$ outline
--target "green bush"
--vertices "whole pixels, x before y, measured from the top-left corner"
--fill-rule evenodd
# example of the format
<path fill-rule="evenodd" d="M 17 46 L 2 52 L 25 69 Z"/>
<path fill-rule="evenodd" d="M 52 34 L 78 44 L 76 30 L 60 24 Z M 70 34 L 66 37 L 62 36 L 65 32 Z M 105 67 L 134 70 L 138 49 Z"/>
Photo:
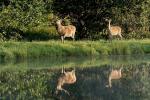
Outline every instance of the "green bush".
<path fill-rule="evenodd" d="M 76 26 L 77 27 L 76 38 L 77 39 L 82 39 L 84 38 L 94 40 L 103 39 L 107 39 L 109 34 L 105 34 L 104 30 L 108 30 L 108 23 L 104 20 L 105 18 L 112 19 L 112 25 L 118 25 L 122 27 L 123 32 L 123 37 L 128 39 L 135 38 L 137 39 L 150 38 L 150 17 L 149 19 L 150 14 L 146 12 L 150 12 L 149 6 L 150 4 L 149 0 L 139 0 L 137 1 L 133 0 L 129 1 L 115 0 L 100 0 L 96 1 L 84 0 L 48 0 L 12 0 L 1 0 L 0 5 L 0 40 L 24 40 L 22 39 L 29 40 L 43 40 L 54 39 L 56 38 L 55 33 L 57 33 L 55 27 L 56 23 L 55 23 L 57 19 L 64 19 L 64 25 L 72 24 Z M 77 2 L 78 6 L 75 5 Z M 2 33 L 4 32 L 5 34 Z"/>
<path fill-rule="evenodd" d="M 29 30 L 28 31 L 24 33 L 24 39 L 27 40 L 45 40 L 54 39 L 58 39 L 59 38 L 59 34 L 57 32 L 56 28 L 53 26 L 49 27 L 48 26 L 44 27 L 34 27 Z"/>

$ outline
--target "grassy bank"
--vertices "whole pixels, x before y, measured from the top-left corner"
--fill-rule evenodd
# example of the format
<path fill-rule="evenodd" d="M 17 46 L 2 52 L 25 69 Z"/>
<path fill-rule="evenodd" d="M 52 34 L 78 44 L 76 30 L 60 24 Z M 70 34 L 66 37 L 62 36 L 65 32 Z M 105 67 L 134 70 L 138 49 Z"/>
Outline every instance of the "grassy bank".
<path fill-rule="evenodd" d="M 70 41 L 65 41 L 65 43 L 60 43 L 62 42 L 58 41 L 50 40 L 52 41 L 40 42 L 0 42 L 0 58 L 3 60 L 14 58 L 16 59 L 27 58 L 36 58 L 48 56 L 49 57 L 56 57 L 73 56 L 77 56 L 75 57 L 82 56 L 87 56 L 87 57 L 103 55 L 126 55 L 149 54 L 150 52 L 150 40 L 125 40 L 119 41 L 115 40 L 111 42 L 105 41 L 74 41 L 76 42 Z"/>

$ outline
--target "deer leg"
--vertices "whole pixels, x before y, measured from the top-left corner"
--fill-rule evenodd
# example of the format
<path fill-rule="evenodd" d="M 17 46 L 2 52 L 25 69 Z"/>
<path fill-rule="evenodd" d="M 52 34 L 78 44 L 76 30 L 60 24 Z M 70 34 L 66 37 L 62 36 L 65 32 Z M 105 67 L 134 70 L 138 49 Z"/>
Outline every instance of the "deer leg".
<path fill-rule="evenodd" d="M 63 91 L 69 95 L 70 95 L 68 91 L 64 89 L 60 86 L 57 86 L 57 88 L 55 92 L 57 95 L 59 90 L 62 91 Z"/>
<path fill-rule="evenodd" d="M 72 37 L 73 41 L 75 41 L 75 37 L 73 35 Z"/>
<path fill-rule="evenodd" d="M 55 93 L 56 93 L 57 95 L 59 90 L 62 91 L 63 91 L 69 95 L 70 95 L 68 91 L 62 88 L 61 88 L 57 89 Z"/>
<path fill-rule="evenodd" d="M 56 89 L 55 94 L 58 94 L 58 90 L 57 91 Z"/>
<path fill-rule="evenodd" d="M 70 95 L 68 91 L 62 88 L 63 91 L 69 95 Z"/>
<path fill-rule="evenodd" d="M 63 44 L 64 42 L 64 36 L 61 36 L 61 40 Z"/>
<path fill-rule="evenodd" d="M 112 85 L 111 82 L 111 78 L 109 77 L 108 83 L 109 82 L 107 86 L 106 84 L 106 87 L 110 87 L 111 89 Z"/>
<path fill-rule="evenodd" d="M 109 87 L 111 88 L 112 87 L 111 78 L 109 76 Z"/>
<path fill-rule="evenodd" d="M 112 35 L 109 35 L 109 40 L 112 41 L 113 37 Z"/>
<path fill-rule="evenodd" d="M 123 35 L 119 34 L 120 39 L 122 40 L 122 36 Z"/>

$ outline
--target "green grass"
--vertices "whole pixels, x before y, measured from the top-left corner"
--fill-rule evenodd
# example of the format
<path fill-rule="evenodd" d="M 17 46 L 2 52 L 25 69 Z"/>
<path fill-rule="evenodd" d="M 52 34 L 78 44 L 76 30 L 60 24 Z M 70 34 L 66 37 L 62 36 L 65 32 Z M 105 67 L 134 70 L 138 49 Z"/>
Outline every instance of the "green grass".
<path fill-rule="evenodd" d="M 82 56 L 87 57 L 105 55 L 130 55 L 145 54 L 149 54 L 150 52 L 150 40 L 148 39 L 146 40 L 124 40 L 120 41 L 118 40 L 114 40 L 111 42 L 102 40 L 100 41 L 74 41 L 76 42 L 70 41 L 65 41 L 65 43 L 61 43 L 60 41 L 50 40 L 52 41 L 32 42 L 0 42 L 0 57 L 5 60 L 10 59 L 14 59 L 33 58 L 38 58 L 47 56 L 48 57 L 73 57 L 71 56 L 77 57 Z"/>

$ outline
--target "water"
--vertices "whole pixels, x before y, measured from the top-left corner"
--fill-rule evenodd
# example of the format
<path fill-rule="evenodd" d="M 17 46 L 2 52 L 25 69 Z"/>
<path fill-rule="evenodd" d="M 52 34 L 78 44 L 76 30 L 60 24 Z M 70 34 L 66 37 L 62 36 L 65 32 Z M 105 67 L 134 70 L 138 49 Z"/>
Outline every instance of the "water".
<path fill-rule="evenodd" d="M 36 99 L 48 99 L 73 100 L 149 100 L 150 98 L 150 55 L 125 56 L 123 55 L 121 56 L 106 56 L 94 58 L 95 57 L 86 58 L 82 57 L 76 58 L 72 57 L 66 58 L 49 58 L 31 59 L 19 61 L 10 61 L 6 62 L 0 61 L 0 99 Z M 68 91 L 69 91 L 70 95 L 60 91 L 57 95 L 54 93 L 57 84 L 57 80 L 60 75 L 61 69 L 64 66 L 68 71 L 75 67 L 77 80 L 76 84 L 62 86 Z M 106 86 L 109 84 L 108 78 L 113 68 L 114 69 L 119 69 L 122 68 L 122 77 L 117 80 L 112 80 L 112 87 L 110 88 Z"/>

